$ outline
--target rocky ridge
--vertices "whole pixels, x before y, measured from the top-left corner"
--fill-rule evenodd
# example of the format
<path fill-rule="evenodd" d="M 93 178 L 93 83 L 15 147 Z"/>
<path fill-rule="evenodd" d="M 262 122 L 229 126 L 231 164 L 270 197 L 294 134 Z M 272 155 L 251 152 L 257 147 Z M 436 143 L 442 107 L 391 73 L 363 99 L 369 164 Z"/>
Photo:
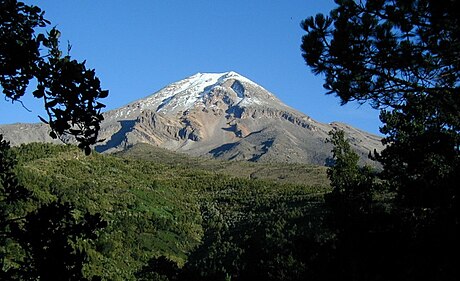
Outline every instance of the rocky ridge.
<path fill-rule="evenodd" d="M 340 123 L 325 124 L 316 121 L 304 114 L 284 104 L 274 95 L 256 83 L 234 72 L 224 73 L 199 73 L 169 85 L 154 94 L 117 109 L 104 113 L 105 120 L 101 125 L 100 137 L 106 140 L 95 147 L 98 152 L 111 152 L 123 150 L 137 143 L 145 143 L 197 156 L 204 156 L 222 159 L 236 160 L 311 163 L 325 165 L 330 159 L 331 145 L 325 142 L 331 129 L 337 128 L 345 131 L 355 149 L 365 162 L 369 151 L 382 149 L 379 137 Z M 21 124 L 17 125 L 0 126 L 0 132 L 15 145 L 26 142 L 37 141 L 49 141 L 46 126 Z M 15 130 L 13 126 L 37 126 L 32 130 L 38 134 L 23 134 L 19 129 Z"/>

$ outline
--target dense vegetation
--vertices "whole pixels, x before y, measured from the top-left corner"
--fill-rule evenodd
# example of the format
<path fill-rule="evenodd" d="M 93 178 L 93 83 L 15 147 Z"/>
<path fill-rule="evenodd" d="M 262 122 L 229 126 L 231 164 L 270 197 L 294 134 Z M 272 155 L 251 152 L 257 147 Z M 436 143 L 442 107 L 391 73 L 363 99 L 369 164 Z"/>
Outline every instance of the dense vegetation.
<path fill-rule="evenodd" d="M 94 70 L 86 68 L 85 61 L 79 62 L 70 56 L 71 45 L 67 44 L 67 51 L 64 56 L 59 41 L 60 31 L 55 28 L 47 29 L 50 24 L 39 7 L 12 0 L 0 0 L 0 85 L 3 97 L 8 101 L 22 103 L 22 98 L 26 95 L 30 95 L 42 101 L 47 116 L 39 117 L 41 121 L 49 125 L 51 130 L 50 138 L 74 138 L 87 155 L 91 152 L 90 146 L 98 140 L 99 125 L 103 118 L 100 110 L 106 106 L 98 101 L 108 95 L 108 91 L 101 89 L 99 80 Z M 78 212 L 74 205 L 59 199 L 53 201 L 45 189 L 33 194 L 34 184 L 26 187 L 17 176 L 17 160 L 12 153 L 8 143 L 0 137 L 0 280 L 86 280 L 82 270 L 89 254 L 84 248 L 84 242 L 94 240 L 98 235 L 98 230 L 105 227 L 106 223 L 98 213 Z M 35 175 L 35 180 L 41 180 L 40 175 Z"/>
<path fill-rule="evenodd" d="M 446 0 L 432 1 L 428 0 L 362 1 L 336 0 L 338 6 L 327 15 L 320 14 L 306 19 L 302 24 L 305 31 L 302 44 L 303 57 L 314 73 L 325 75 L 325 87 L 329 93 L 338 96 L 343 104 L 353 101 L 370 104 L 381 112 L 383 143 L 387 145 L 381 153 L 376 153 L 372 156 L 382 164 L 383 171 L 378 176 L 356 166 L 355 157 L 349 150 L 340 133 L 333 133 L 334 150 L 336 165 L 329 173 L 333 188 L 328 205 L 332 206 L 337 236 L 337 265 L 330 265 L 341 274 L 334 279 L 351 280 L 458 280 L 460 276 L 458 251 L 460 230 L 459 218 L 460 142 L 460 66 L 458 56 L 460 49 L 460 19 L 457 12 L 460 8 L 460 1 Z M 376 198 L 375 193 L 384 195 L 391 193 L 395 195 L 384 206 Z"/>
<path fill-rule="evenodd" d="M 280 183 L 287 183 L 317 185 L 328 185 L 328 182 L 324 175 L 325 175 L 327 168 L 322 166 L 310 165 L 295 163 L 270 163 L 260 162 L 256 163 L 247 161 L 222 161 L 211 158 L 206 159 L 195 157 L 190 157 L 185 154 L 173 152 L 146 144 L 138 144 L 123 151 L 117 152 L 115 155 L 130 159 L 138 159 L 152 161 L 157 163 L 161 163 L 176 167 L 181 167 L 186 169 L 191 168 L 195 170 L 206 171 L 236 177 L 248 179 L 261 179 L 274 181 Z"/>
<path fill-rule="evenodd" d="M 307 234 L 313 239 L 318 233 L 320 216 L 313 215 L 322 212 L 322 195 L 328 188 L 325 170 L 306 165 L 302 167 L 315 179 L 315 185 L 287 183 L 277 183 L 265 180 L 233 177 L 186 165 L 191 159 L 171 163 L 123 158 L 96 154 L 85 157 L 77 147 L 42 144 L 30 144 L 13 149 L 19 161 L 16 170 L 20 183 L 32 193 L 31 199 L 21 204 L 19 209 L 30 211 L 50 202 L 70 203 L 74 207 L 73 216 L 80 217 L 87 212 L 92 215 L 100 213 L 107 226 L 99 231 L 97 239 L 83 239 L 76 241 L 76 246 L 81 247 L 88 255 L 88 260 L 83 269 L 85 277 L 99 276 L 106 280 L 136 280 L 152 274 L 157 268 L 149 269 L 148 264 L 163 256 L 175 266 L 183 268 L 183 275 L 203 279 L 205 275 L 210 280 L 223 279 L 227 276 L 243 276 L 263 272 L 277 281 L 278 274 L 301 276 L 302 269 L 299 265 L 302 251 L 296 242 Z M 13 267 L 20 254 L 9 250 L 7 258 Z M 206 161 L 195 159 L 205 165 Z M 280 272 L 280 266 L 286 267 Z M 158 151 L 157 156 L 162 157 Z"/>
<path fill-rule="evenodd" d="M 383 142 L 388 145 L 382 152 L 371 155 L 383 165 L 381 173 L 358 165 L 358 156 L 351 149 L 343 132 L 330 132 L 335 164 L 327 172 L 332 189 L 325 184 L 324 169 L 304 166 L 262 166 L 230 164 L 231 169 L 222 169 L 223 162 L 206 162 L 150 152 L 145 147 L 115 156 L 93 155 L 86 157 L 76 147 L 33 144 L 13 149 L 0 137 L 0 279 L 8 280 L 306 280 L 459 280 L 459 201 L 458 186 L 460 171 L 459 32 L 458 1 L 448 0 L 430 1 L 426 0 L 366 1 L 337 0 L 338 7 L 327 16 L 321 14 L 304 20 L 303 57 L 315 73 L 326 75 L 325 89 L 341 98 L 342 104 L 350 101 L 369 102 L 381 111 Z M 34 36 L 34 29 L 48 24 L 39 8 L 27 6 L 14 0 L 1 1 L 0 83 L 7 98 L 18 101 L 33 76 L 40 84 L 34 95 L 45 100 L 52 128 L 59 134 L 67 130 L 75 135 L 89 155 L 89 144 L 96 140 L 101 105 L 94 100 L 106 96 L 93 72 L 68 57 L 62 57 L 58 47 L 58 31 L 54 29 L 47 34 Z M 312 180 L 305 185 L 293 182 L 290 173 L 301 172 Z M 38 51 L 41 45 L 49 49 L 49 55 L 41 58 Z M 23 60 L 16 57 L 15 48 L 24 53 Z M 71 125 L 83 125 L 78 131 L 70 131 Z M 150 159 L 136 160 L 136 154 Z M 71 100 L 75 94 L 84 100 Z M 271 181 L 261 179 L 265 173 Z M 227 170 L 224 175 L 215 172 Z"/>

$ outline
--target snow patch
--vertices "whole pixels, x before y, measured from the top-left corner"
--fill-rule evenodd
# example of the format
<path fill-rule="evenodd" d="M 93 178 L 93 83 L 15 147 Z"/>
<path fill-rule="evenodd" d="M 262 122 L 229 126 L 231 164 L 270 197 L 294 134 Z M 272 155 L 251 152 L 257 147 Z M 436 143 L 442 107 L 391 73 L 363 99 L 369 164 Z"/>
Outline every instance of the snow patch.
<path fill-rule="evenodd" d="M 158 112 L 169 112 L 173 113 L 184 112 L 196 106 L 204 105 L 204 101 L 212 90 L 222 88 L 224 83 L 229 80 L 233 80 L 231 88 L 236 94 L 239 101 L 234 101 L 242 105 L 261 104 L 267 103 L 263 98 L 258 98 L 250 93 L 247 88 L 248 84 L 254 87 L 264 90 L 261 86 L 233 71 L 221 73 L 199 73 L 177 82 L 170 84 L 154 94 L 144 99 L 139 100 L 130 104 L 132 110 L 126 108 L 118 111 L 117 116 L 123 115 L 125 116 L 134 114 L 139 111 L 147 109 Z"/>

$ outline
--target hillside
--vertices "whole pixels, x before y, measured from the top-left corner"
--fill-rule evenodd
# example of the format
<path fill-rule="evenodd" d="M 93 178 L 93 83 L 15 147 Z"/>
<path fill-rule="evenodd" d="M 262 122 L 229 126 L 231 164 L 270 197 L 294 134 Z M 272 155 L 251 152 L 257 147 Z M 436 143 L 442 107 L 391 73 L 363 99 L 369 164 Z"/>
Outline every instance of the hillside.
<path fill-rule="evenodd" d="M 332 147 L 327 141 L 329 131 L 336 129 L 344 130 L 354 149 L 361 156 L 361 162 L 374 164 L 368 157 L 369 151 L 382 150 L 381 137 L 363 131 L 339 122 L 321 123 L 285 104 L 272 93 L 255 82 L 233 71 L 222 73 L 199 73 L 170 84 L 151 95 L 118 108 L 105 112 L 99 135 L 101 141 L 93 148 L 99 152 L 110 153 L 125 150 L 136 144 L 143 143 L 194 156 L 227 160 L 274 163 L 298 163 L 322 165 L 328 164 L 332 156 L 330 152 Z M 13 124 L 0 126 L 0 133 L 14 145 L 33 142 L 49 142 L 54 141 L 48 136 L 49 128 L 43 124 Z M 67 142 L 72 143 L 72 140 L 65 136 Z"/>
<path fill-rule="evenodd" d="M 281 170 L 280 166 L 265 164 L 260 166 L 254 164 L 238 167 L 239 162 L 233 162 L 225 174 L 219 173 L 224 170 L 225 162 L 199 160 L 165 151 L 150 150 L 143 155 L 149 160 L 133 159 L 136 152 L 147 151 L 146 147 L 135 147 L 122 155 L 106 155 L 96 154 L 86 157 L 77 148 L 70 146 L 43 144 L 29 144 L 15 149 L 19 159 L 18 175 L 22 183 L 33 191 L 34 199 L 22 208 L 33 209 L 37 205 L 56 200 L 71 202 L 82 212 L 100 213 L 109 224 L 95 244 L 82 243 L 90 254 L 90 260 L 84 271 L 89 276 L 96 274 L 102 276 L 104 280 L 136 280 L 135 275 L 151 258 L 165 256 L 182 266 L 187 262 L 204 261 L 203 252 L 213 252 L 208 247 L 215 247 L 219 241 L 211 238 L 221 231 L 221 237 L 237 231 L 238 235 L 265 225 L 276 222 L 281 217 L 288 227 L 290 221 L 305 218 L 322 200 L 322 195 L 328 188 L 323 168 L 303 166 L 294 166 Z M 303 171 L 304 184 L 296 183 L 294 174 L 298 174 Z M 270 178 L 284 176 L 283 183 L 277 183 Z M 258 178 L 247 176 L 255 171 Z M 231 243 L 244 242 L 245 237 Z M 300 225 L 309 222 L 305 219 Z M 307 181 L 311 175 L 312 181 Z"/>
<path fill-rule="evenodd" d="M 125 150 L 114 154 L 116 156 L 124 158 L 145 160 L 151 162 L 163 164 L 170 166 L 185 168 L 219 174 L 246 179 L 255 179 L 268 180 L 280 183 L 305 184 L 310 185 L 327 186 L 329 182 L 326 176 L 326 167 L 317 165 L 294 163 L 279 163 L 275 162 L 271 163 L 263 162 L 235 161 L 231 161 L 219 160 L 211 158 L 195 157 L 182 153 L 172 152 L 168 150 L 147 144 L 137 144 Z"/>

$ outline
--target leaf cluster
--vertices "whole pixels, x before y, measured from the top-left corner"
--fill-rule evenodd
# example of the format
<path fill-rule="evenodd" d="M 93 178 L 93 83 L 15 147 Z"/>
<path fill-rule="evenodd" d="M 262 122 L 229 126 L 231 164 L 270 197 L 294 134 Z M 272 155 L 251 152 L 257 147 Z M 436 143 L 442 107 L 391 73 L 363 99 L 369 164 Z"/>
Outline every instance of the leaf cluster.
<path fill-rule="evenodd" d="M 47 34 L 37 32 L 51 23 L 44 18 L 44 13 L 39 7 L 26 5 L 15 0 L 1 0 L 0 8 L 0 82 L 4 95 L 13 102 L 20 101 L 25 94 L 31 80 L 35 79 L 37 85 L 33 92 L 34 98 L 43 99 L 48 118 L 39 117 L 41 121 L 49 124 L 52 130 L 50 136 L 54 138 L 61 137 L 68 135 L 74 136 L 82 148 L 89 154 L 89 146 L 97 142 L 99 125 L 103 118 L 100 110 L 106 106 L 98 101 L 108 96 L 108 90 L 101 90 L 100 81 L 96 76 L 94 70 L 87 69 L 84 62 L 79 62 L 71 58 L 68 54 L 63 56 L 59 44 L 60 31 L 53 27 Z"/>
<path fill-rule="evenodd" d="M 397 108 L 402 105 L 407 97 L 413 93 L 428 95 L 446 95 L 446 99 L 450 96 L 444 93 L 453 89 L 458 93 L 459 72 L 460 68 L 458 53 L 460 42 L 458 31 L 460 27 L 458 18 L 459 2 L 450 0 L 432 1 L 427 0 L 365 1 L 339 0 L 337 8 L 331 11 L 329 17 L 321 14 L 305 19 L 302 23 L 302 27 L 308 33 L 302 37 L 302 54 L 307 64 L 315 74 L 324 74 L 326 79 L 324 86 L 330 94 L 335 93 L 341 100 L 342 104 L 352 101 L 365 102 L 369 101 L 375 107 L 387 107 Z"/>

